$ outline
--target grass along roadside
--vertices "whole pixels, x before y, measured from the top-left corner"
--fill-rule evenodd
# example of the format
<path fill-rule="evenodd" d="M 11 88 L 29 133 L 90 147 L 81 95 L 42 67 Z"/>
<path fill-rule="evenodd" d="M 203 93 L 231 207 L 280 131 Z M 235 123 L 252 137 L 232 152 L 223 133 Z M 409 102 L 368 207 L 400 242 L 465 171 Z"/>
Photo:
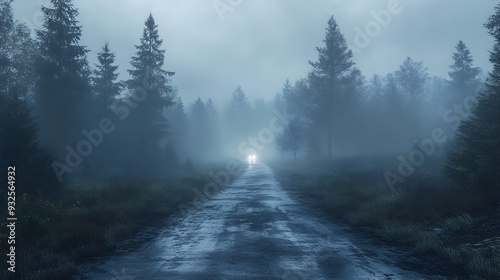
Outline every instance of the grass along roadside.
<path fill-rule="evenodd" d="M 0 279 L 23 279 L 27 280 L 60 279 L 69 279 L 74 274 L 76 266 L 87 258 L 111 252 L 119 243 L 145 227 L 153 226 L 178 210 L 180 204 L 190 202 L 193 198 L 193 188 L 200 188 L 212 179 L 204 173 L 197 172 L 185 177 L 169 181 L 155 182 L 146 179 L 132 180 L 119 179 L 97 186 L 77 186 L 62 189 L 55 195 L 48 197 L 41 194 L 20 194 L 17 199 L 18 225 L 16 231 L 16 272 L 12 274 L 5 271 L 0 272 Z M 7 239 L 0 239 L 1 252 L 7 252 Z M 1 217 L 0 224 L 1 228 L 6 228 L 6 217 Z M 5 253 L 1 261 L 6 262 Z"/>
<path fill-rule="evenodd" d="M 318 167 L 313 164 L 298 164 L 289 165 L 274 164 L 273 168 L 277 176 L 286 187 L 319 199 L 327 211 L 333 213 L 355 227 L 363 227 L 385 241 L 392 242 L 411 248 L 415 254 L 422 256 L 439 256 L 449 261 L 454 267 L 464 269 L 457 272 L 459 279 L 498 279 L 500 272 L 500 214 L 498 208 L 489 204 L 490 199 L 473 190 L 468 191 L 455 188 L 443 177 L 424 170 L 406 182 L 403 189 L 397 192 L 390 191 L 383 181 L 384 168 L 380 165 L 374 165 L 365 169 L 354 169 L 337 163 L 336 168 Z"/>

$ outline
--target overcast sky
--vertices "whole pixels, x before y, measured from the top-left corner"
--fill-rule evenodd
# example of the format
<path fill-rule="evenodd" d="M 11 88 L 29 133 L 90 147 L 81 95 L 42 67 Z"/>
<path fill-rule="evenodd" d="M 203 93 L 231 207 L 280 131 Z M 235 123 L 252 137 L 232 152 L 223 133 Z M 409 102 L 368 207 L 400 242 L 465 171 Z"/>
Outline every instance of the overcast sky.
<path fill-rule="evenodd" d="M 363 74 L 369 78 L 375 73 L 383 75 L 395 71 L 407 56 L 424 63 L 431 75 L 446 76 L 452 61 L 451 57 L 458 40 L 463 40 L 475 58 L 475 63 L 487 72 L 491 70 L 488 51 L 492 49 L 493 41 L 487 33 L 483 25 L 499 1 L 495 0 L 328 0 L 108 0 L 74 0 L 80 12 L 79 20 L 83 28 L 82 44 L 90 48 L 89 60 L 94 64 L 96 53 L 107 40 L 116 54 L 123 80 L 127 78 L 126 70 L 141 36 L 145 21 L 150 12 L 155 16 L 166 51 L 166 70 L 177 72 L 172 82 L 179 88 L 179 94 L 187 104 L 199 96 L 205 99 L 212 97 L 219 105 L 226 101 L 237 86 L 241 84 L 248 97 L 272 99 L 287 78 L 294 80 L 306 76 L 310 69 L 308 60 L 317 60 L 316 47 L 321 46 L 328 18 L 333 15 L 350 45 L 357 48 L 353 58 Z M 39 7 L 50 0 L 14 0 L 15 18 L 39 29 L 40 20 Z M 390 20 L 384 18 L 383 26 L 374 23 L 374 12 L 386 11 L 391 2 L 395 5 Z M 367 26 L 372 37 L 363 41 L 356 30 L 366 30 Z M 231 10 L 221 10 L 225 7 Z M 215 8 L 217 2 L 219 10 Z"/>

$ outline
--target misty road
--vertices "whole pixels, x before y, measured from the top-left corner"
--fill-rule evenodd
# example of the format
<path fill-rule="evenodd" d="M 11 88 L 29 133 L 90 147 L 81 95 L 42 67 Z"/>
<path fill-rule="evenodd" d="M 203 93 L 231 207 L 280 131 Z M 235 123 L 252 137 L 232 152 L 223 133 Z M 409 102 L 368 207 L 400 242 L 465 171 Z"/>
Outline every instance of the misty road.
<path fill-rule="evenodd" d="M 119 280 L 142 279 L 445 279 L 440 277 L 423 275 L 401 267 L 400 262 L 411 257 L 407 253 L 362 237 L 345 224 L 332 222 L 319 208 L 303 203 L 283 189 L 275 178 L 270 168 L 262 164 L 249 166 L 242 175 L 216 196 L 202 205 L 200 210 L 184 216 L 175 216 L 165 223 L 165 227 L 152 238 L 133 249 L 129 249 L 111 256 L 98 258 L 80 266 L 74 279 L 112 279 Z"/>

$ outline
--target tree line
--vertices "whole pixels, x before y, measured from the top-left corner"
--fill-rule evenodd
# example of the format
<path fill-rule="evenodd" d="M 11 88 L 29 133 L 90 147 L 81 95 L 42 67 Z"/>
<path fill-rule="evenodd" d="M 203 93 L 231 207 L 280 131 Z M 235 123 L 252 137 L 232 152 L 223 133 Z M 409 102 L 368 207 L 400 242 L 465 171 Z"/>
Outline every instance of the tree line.
<path fill-rule="evenodd" d="M 464 187 L 477 187 L 490 193 L 493 201 L 498 200 L 500 165 L 499 159 L 500 127 L 499 73 L 500 59 L 500 5 L 496 5 L 494 13 L 484 26 L 496 42 L 490 54 L 490 61 L 493 65 L 493 71 L 484 76 L 481 68 L 474 66 L 473 56 L 463 41 L 459 40 L 454 51 L 450 55 L 452 63 L 447 78 L 430 76 L 423 62 L 407 57 L 396 71 L 382 76 L 377 74 L 368 79 L 363 76 L 353 61 L 353 55 L 333 16 L 329 19 L 323 46 L 317 48 L 318 56 L 317 61 L 310 61 L 311 70 L 306 76 L 293 83 L 287 80 L 281 93 L 276 95 L 274 103 L 277 107 L 287 106 L 295 116 L 276 138 L 277 149 L 284 154 L 292 154 L 295 159 L 298 153 L 307 158 L 331 160 L 344 157 L 397 155 L 415 149 L 437 128 L 442 129 L 444 138 L 449 140 L 435 150 L 433 156 L 441 160 L 444 172 L 454 179 L 457 184 Z"/>
<path fill-rule="evenodd" d="M 10 0 L 0 0 L 0 122 L 1 160 L 4 165 L 18 165 L 25 175 L 20 174 L 19 183 L 28 191 L 60 185 L 65 178 L 107 178 L 120 175 L 165 178 L 191 164 L 193 159 L 213 160 L 222 155 L 235 155 L 239 143 L 266 125 L 275 111 L 285 111 L 293 115 L 275 136 L 273 146 L 265 151 L 285 157 L 333 160 L 339 157 L 393 154 L 407 151 L 436 127 L 444 127 L 453 140 L 440 154 L 447 158 L 444 169 L 460 183 L 494 185 L 498 173 L 499 75 L 500 56 L 499 5 L 485 26 L 496 42 L 489 58 L 495 69 L 485 79 L 464 42 L 459 41 L 454 52 L 450 51 L 451 63 L 448 77 L 431 77 L 423 62 L 407 57 L 393 73 L 366 78 L 353 62 L 353 54 L 333 16 L 328 20 L 323 46 L 317 48 L 318 59 L 309 63 L 311 68 L 305 77 L 293 82 L 288 80 L 272 101 L 249 99 L 240 86 L 232 93 L 229 105 L 223 111 L 217 110 L 211 98 L 200 98 L 186 107 L 171 79 L 175 72 L 164 65 L 166 53 L 154 18 L 151 14 L 145 22 L 143 31 L 127 70 L 129 78 L 123 82 L 118 79 L 120 67 L 116 65 L 111 43 L 105 43 L 97 56 L 97 65 L 90 65 L 88 61 L 89 50 L 81 44 L 82 28 L 78 20 L 79 13 L 72 0 L 51 0 L 51 6 L 42 7 L 43 26 L 33 39 L 27 27 L 14 20 Z M 255 151 L 264 148 L 254 144 Z"/>
<path fill-rule="evenodd" d="M 153 14 L 146 19 L 143 31 L 127 70 L 129 78 L 123 81 L 119 80 L 120 66 L 115 63 L 115 53 L 111 50 L 112 43 L 106 42 L 97 54 L 97 64 L 91 66 L 88 60 L 90 50 L 81 44 L 82 28 L 78 20 L 79 13 L 72 0 L 51 0 L 50 5 L 42 7 L 43 27 L 35 32 L 35 39 L 26 25 L 18 22 L 13 17 L 12 0 L 0 0 L 1 29 L 0 64 L 1 149 L 1 165 L 17 165 L 21 172 L 18 177 L 19 185 L 24 187 L 27 192 L 42 189 L 56 189 L 68 180 L 102 179 L 124 176 L 154 178 L 170 178 L 195 160 L 207 161 L 216 159 L 224 150 L 229 154 L 235 150 L 220 145 L 221 138 L 233 139 L 231 143 L 237 143 L 259 125 L 248 123 L 253 116 L 265 116 L 271 105 L 262 100 L 256 100 L 253 105 L 240 86 L 232 94 L 230 104 L 224 112 L 218 112 L 211 98 L 200 98 L 186 107 L 171 80 L 175 72 L 166 70 L 164 65 L 166 53 Z"/>

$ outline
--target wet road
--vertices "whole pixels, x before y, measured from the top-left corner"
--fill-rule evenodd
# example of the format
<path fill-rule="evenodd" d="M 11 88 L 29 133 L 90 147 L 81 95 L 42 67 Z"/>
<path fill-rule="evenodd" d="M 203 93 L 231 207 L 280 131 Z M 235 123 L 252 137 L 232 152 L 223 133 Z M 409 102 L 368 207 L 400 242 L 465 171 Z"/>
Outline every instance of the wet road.
<path fill-rule="evenodd" d="M 79 267 L 79 274 L 73 279 L 107 279 L 120 280 L 143 279 L 299 279 L 445 279 L 440 277 L 429 277 L 398 267 L 399 260 L 409 257 L 406 253 L 380 244 L 375 245 L 369 240 L 353 233 L 349 227 L 341 223 L 334 223 L 319 210 L 299 202 L 281 187 L 268 166 L 259 164 L 251 166 L 237 179 L 214 198 L 204 203 L 199 211 L 172 218 L 156 236 L 135 249 L 96 259 Z"/>

